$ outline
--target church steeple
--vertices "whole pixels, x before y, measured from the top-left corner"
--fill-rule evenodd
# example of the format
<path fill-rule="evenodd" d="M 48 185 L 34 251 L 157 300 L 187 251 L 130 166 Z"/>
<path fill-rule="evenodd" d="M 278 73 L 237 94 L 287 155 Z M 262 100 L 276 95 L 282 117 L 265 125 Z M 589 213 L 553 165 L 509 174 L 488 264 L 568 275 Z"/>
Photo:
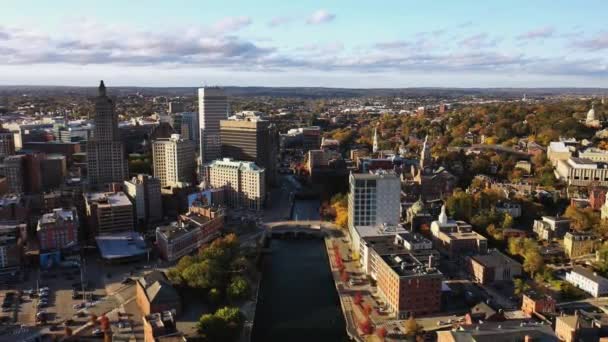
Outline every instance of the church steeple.
<path fill-rule="evenodd" d="M 106 96 L 106 88 L 103 80 L 101 80 L 98 89 L 98 96 L 103 97 L 101 96 Z"/>
<path fill-rule="evenodd" d="M 378 142 L 377 125 L 374 130 L 373 145 L 373 153 L 377 153 L 378 151 Z"/>
<path fill-rule="evenodd" d="M 428 134 L 425 138 L 422 149 L 420 159 L 420 168 L 422 171 L 426 167 L 430 166 L 431 162 L 432 162 L 431 157 L 432 159 L 431 154 L 430 147 L 428 144 Z"/>

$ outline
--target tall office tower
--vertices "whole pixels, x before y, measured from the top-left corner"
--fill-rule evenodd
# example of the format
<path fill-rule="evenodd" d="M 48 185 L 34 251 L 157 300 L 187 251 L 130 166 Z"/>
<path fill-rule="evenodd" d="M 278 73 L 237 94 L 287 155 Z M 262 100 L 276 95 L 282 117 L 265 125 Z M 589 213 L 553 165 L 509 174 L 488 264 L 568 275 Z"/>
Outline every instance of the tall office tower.
<path fill-rule="evenodd" d="M 170 101 L 168 105 L 168 110 L 170 114 L 174 114 L 185 111 L 184 110 L 184 105 L 182 102 L 178 101 Z"/>
<path fill-rule="evenodd" d="M 360 237 L 375 235 L 381 230 L 397 226 L 400 222 L 400 194 L 401 190 L 399 177 L 394 173 L 382 170 L 378 170 L 373 173 L 361 174 L 350 174 L 350 191 L 348 197 L 348 205 L 349 231 L 353 240 L 353 245 L 358 249 Z"/>
<path fill-rule="evenodd" d="M 209 185 L 214 188 L 224 188 L 225 192 L 225 201 L 229 207 L 236 208 L 242 207 L 257 210 L 262 210 L 265 197 L 266 190 L 264 170 L 252 162 L 237 161 L 229 158 L 225 158 L 221 160 L 216 160 L 206 165 L 205 169 L 206 180 Z"/>
<path fill-rule="evenodd" d="M 231 158 L 235 160 L 250 161 L 265 169 L 267 183 L 274 183 L 276 174 L 277 155 L 278 145 L 278 135 L 274 125 L 271 125 L 269 121 L 254 117 L 250 117 L 240 120 L 222 120 L 220 123 L 221 151 L 223 157 Z"/>
<path fill-rule="evenodd" d="M 87 142 L 87 166 L 89 186 L 96 188 L 108 183 L 117 182 L 122 183 L 128 176 L 128 161 L 125 155 L 124 145 L 119 136 L 117 117 L 115 113 L 113 101 L 106 94 L 106 89 L 103 81 L 101 81 L 98 91 L 98 96 L 95 102 L 94 130 L 92 139 Z"/>
<path fill-rule="evenodd" d="M 153 154 L 153 161 L 154 177 L 159 179 L 162 187 L 173 186 L 177 183 L 187 183 L 194 184 L 195 176 L 195 146 L 192 141 L 182 139 L 179 134 L 173 134 L 170 138 L 154 140 L 152 148 Z"/>
<path fill-rule="evenodd" d="M 5 158 L 3 163 L 0 167 L 0 174 L 6 177 L 8 186 L 8 193 L 22 193 L 26 191 L 25 183 L 26 157 L 25 155 L 13 155 Z"/>
<path fill-rule="evenodd" d="M 202 164 L 221 158 L 220 123 L 221 120 L 227 119 L 228 113 L 228 104 L 227 97 L 222 89 L 218 87 L 206 87 L 198 89 L 199 105 L 200 144 L 200 155 Z"/>
<path fill-rule="evenodd" d="M 200 145 L 199 136 L 200 132 L 199 121 L 198 113 L 192 112 L 182 112 L 181 115 L 180 125 L 179 130 L 175 127 L 176 132 L 180 133 L 183 139 L 188 140 L 192 140 L 198 148 Z"/>
<path fill-rule="evenodd" d="M 135 205 L 136 215 L 135 217 L 138 223 L 156 222 L 161 220 L 163 216 L 161 197 L 161 188 L 160 181 L 152 176 L 140 174 L 130 180 L 125 181 L 124 184 L 125 192 Z"/>
<path fill-rule="evenodd" d="M 9 130 L 4 128 L 0 124 L 0 160 L 8 156 L 15 154 L 15 148 L 14 133 Z"/>

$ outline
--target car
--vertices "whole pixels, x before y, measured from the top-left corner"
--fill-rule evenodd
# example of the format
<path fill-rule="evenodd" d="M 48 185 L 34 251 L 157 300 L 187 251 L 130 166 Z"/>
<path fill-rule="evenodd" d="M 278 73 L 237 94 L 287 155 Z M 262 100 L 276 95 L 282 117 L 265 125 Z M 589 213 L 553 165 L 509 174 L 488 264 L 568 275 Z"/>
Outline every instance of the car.
<path fill-rule="evenodd" d="M 100 336 L 104 333 L 103 332 L 101 329 L 97 328 L 93 330 L 92 333 L 93 336 Z"/>
<path fill-rule="evenodd" d="M 41 302 L 40 301 L 37 305 L 37 308 L 43 308 L 47 306 L 47 303 Z"/>
<path fill-rule="evenodd" d="M 81 309 L 85 307 L 85 304 L 83 303 L 78 303 L 73 305 L 73 309 Z"/>
<path fill-rule="evenodd" d="M 64 321 L 63 324 L 64 326 L 68 326 L 76 324 L 75 323 L 73 319 L 68 319 Z"/>
<path fill-rule="evenodd" d="M 3 307 L 2 310 L 2 312 L 8 312 L 12 311 L 12 308 L 10 307 Z"/>
<path fill-rule="evenodd" d="M 58 331 L 62 329 L 60 326 L 55 325 L 51 325 L 49 328 L 50 331 Z"/>

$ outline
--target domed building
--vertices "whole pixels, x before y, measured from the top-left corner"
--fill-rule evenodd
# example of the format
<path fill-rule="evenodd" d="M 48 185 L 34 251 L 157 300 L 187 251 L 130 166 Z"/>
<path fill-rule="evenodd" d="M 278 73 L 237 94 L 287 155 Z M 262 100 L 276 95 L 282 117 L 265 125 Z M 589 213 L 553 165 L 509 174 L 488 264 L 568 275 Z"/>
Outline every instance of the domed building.
<path fill-rule="evenodd" d="M 588 112 L 585 121 L 585 125 L 588 127 L 596 128 L 600 128 L 601 126 L 601 122 L 596 117 L 594 106 L 593 104 L 592 107 Z"/>

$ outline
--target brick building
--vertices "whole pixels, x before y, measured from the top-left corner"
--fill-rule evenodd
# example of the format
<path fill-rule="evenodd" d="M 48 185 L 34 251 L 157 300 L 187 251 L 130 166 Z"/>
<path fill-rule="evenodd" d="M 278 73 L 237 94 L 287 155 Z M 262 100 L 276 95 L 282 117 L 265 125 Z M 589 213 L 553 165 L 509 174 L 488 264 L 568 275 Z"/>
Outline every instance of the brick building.
<path fill-rule="evenodd" d="M 37 235 L 41 250 L 56 250 L 77 244 L 78 242 L 78 233 L 79 223 L 76 208 L 59 208 L 55 209 L 50 213 L 43 214 L 38 222 L 37 229 Z"/>

